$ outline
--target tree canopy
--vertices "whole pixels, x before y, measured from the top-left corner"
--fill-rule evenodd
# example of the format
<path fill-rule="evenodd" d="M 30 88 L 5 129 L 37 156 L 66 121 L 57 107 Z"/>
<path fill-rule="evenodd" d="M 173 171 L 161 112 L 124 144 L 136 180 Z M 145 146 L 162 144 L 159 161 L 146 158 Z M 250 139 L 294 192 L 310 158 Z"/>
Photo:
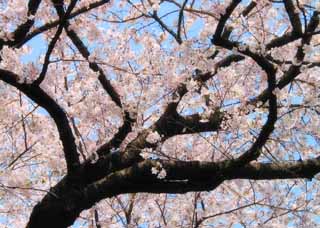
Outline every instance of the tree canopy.
<path fill-rule="evenodd" d="M 197 0 L 50 0 L 0 0 L 0 227 L 56 228 L 63 227 L 192 227 L 316 227 L 320 224 L 320 187 L 318 174 L 320 170 L 320 83 L 320 28 L 319 24 L 320 2 L 316 0 Z"/>

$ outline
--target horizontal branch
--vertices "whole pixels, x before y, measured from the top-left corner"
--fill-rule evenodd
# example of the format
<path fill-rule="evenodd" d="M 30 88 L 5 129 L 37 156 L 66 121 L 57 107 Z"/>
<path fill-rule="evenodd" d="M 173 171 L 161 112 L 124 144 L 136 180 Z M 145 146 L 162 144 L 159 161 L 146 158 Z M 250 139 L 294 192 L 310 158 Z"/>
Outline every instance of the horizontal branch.
<path fill-rule="evenodd" d="M 214 110 L 207 120 L 203 120 L 203 117 L 199 114 L 195 114 L 186 116 L 182 116 L 176 112 L 176 109 L 172 110 L 169 105 L 164 113 L 155 124 L 153 127 L 153 130 L 156 131 L 166 139 L 170 137 L 182 134 L 190 134 L 204 132 L 213 131 L 217 131 L 220 127 L 223 117 L 223 113 L 218 110 Z M 175 106 L 175 103 L 170 104 Z"/>
<path fill-rule="evenodd" d="M 317 22 L 319 14 L 319 12 L 315 11 L 312 16 L 309 22 L 309 25 L 304 33 L 297 33 L 292 31 L 281 36 L 273 39 L 267 44 L 266 45 L 266 50 L 269 50 L 273 48 L 281 47 L 289 43 L 297 40 L 303 37 L 309 36 L 313 36 L 315 33 L 316 26 L 315 28 L 314 26 Z"/>
<path fill-rule="evenodd" d="M 320 172 L 320 159 L 317 158 L 308 160 L 293 162 L 267 163 L 251 163 L 239 168 L 235 168 L 234 161 L 230 160 L 217 163 L 211 162 L 206 162 L 192 161 L 188 162 L 180 161 L 155 161 L 147 160 L 127 169 L 116 172 L 88 186 L 84 191 L 85 198 L 83 198 L 87 208 L 102 199 L 116 195 L 127 193 L 147 192 L 150 193 L 184 193 L 192 191 L 210 191 L 216 188 L 225 180 L 242 179 L 265 180 L 287 179 L 306 178 L 310 179 Z M 158 167 L 161 162 L 161 167 L 168 173 L 164 179 L 157 178 L 150 170 L 154 167 Z"/>
<path fill-rule="evenodd" d="M 235 168 L 235 163 L 232 159 L 220 162 L 179 161 L 147 160 L 120 171 L 114 172 L 109 175 L 86 186 L 83 185 L 76 187 L 66 184 L 67 178 L 62 179 L 44 198 L 41 202 L 36 205 L 31 215 L 29 223 L 27 227 L 42 227 L 38 224 L 53 224 L 49 227 L 66 227 L 70 226 L 83 210 L 88 209 L 101 200 L 121 194 L 130 193 L 169 193 L 180 194 L 197 191 L 210 191 L 216 188 L 225 180 L 242 179 L 265 180 L 285 179 L 306 178 L 311 179 L 316 174 L 320 172 L 320 159 L 316 158 L 299 162 L 261 163 L 251 163 L 239 168 Z M 152 168 L 158 169 L 159 165 L 167 172 L 166 176 L 162 179 L 157 178 L 157 176 L 151 172 Z"/>
<path fill-rule="evenodd" d="M 236 172 L 231 173 L 227 179 L 243 179 L 264 180 L 287 179 L 292 179 L 303 178 L 312 179 L 316 174 L 320 172 L 320 161 L 319 156 L 318 158 L 301 161 L 291 162 L 264 163 L 253 163 L 241 168 Z"/>

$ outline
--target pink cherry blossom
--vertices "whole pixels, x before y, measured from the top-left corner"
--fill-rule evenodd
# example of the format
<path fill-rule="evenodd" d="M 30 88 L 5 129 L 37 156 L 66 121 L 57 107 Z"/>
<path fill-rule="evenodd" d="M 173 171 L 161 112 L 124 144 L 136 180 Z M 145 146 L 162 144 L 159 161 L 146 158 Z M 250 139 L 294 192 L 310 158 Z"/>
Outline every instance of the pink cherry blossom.
<path fill-rule="evenodd" d="M 0 227 L 53 227 L 115 227 L 193 227 L 319 227 L 320 117 L 319 87 L 320 47 L 319 4 L 317 0 L 253 1 L 227 0 L 223 1 L 151 0 L 131 1 L 123 0 L 51 1 L 31 0 L 27 1 L 9 0 L 0 3 Z"/>

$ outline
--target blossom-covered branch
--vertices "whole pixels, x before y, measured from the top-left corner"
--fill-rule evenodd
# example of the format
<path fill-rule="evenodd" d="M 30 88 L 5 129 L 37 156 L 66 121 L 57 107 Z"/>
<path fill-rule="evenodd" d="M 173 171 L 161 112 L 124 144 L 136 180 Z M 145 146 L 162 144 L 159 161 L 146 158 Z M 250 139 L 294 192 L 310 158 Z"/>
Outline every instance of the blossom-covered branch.
<path fill-rule="evenodd" d="M 1 80 L 9 84 L 25 94 L 25 95 L 31 99 L 48 112 L 55 122 L 56 126 L 57 126 L 61 142 L 62 142 L 65 158 L 66 160 L 68 173 L 72 174 L 80 164 L 74 137 L 66 114 L 62 108 L 58 104 L 55 100 L 50 97 L 46 92 L 39 87 L 35 85 L 23 83 L 18 82 L 20 76 L 6 70 L 0 69 L 0 80 Z"/>
<path fill-rule="evenodd" d="M 318 126 L 320 113 L 319 91 L 320 41 L 319 21 L 320 5 L 315 1 L 241 1 L 175 0 L 121 1 L 97 0 L 79 1 L 73 0 L 31 1 L 21 5 L 18 0 L 0 2 L 0 26 L 0 144 L 0 192 L 3 208 L 7 208 L 5 221 L 14 227 L 43 228 L 66 227 L 83 222 L 83 226 L 112 227 L 131 227 L 146 226 L 153 227 L 256 226 L 294 226 L 317 227 L 319 222 L 313 216 L 318 214 L 316 195 L 319 191 L 317 175 L 320 171 Z"/>

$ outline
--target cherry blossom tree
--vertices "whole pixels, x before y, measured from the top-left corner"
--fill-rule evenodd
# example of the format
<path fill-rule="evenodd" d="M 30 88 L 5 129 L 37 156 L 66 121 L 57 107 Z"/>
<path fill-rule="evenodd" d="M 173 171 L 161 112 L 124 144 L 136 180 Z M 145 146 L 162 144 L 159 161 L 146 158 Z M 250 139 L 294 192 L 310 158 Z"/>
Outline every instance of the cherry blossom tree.
<path fill-rule="evenodd" d="M 0 183 L 0 221 L 1 227 L 77 227 L 314 227 L 320 224 L 320 187 L 317 175 L 320 171 L 320 103 L 319 70 L 320 64 L 320 28 L 319 24 L 320 4 L 318 0 L 211 0 L 78 0 L 28 0 L 0 0 L 0 7 Z"/>

